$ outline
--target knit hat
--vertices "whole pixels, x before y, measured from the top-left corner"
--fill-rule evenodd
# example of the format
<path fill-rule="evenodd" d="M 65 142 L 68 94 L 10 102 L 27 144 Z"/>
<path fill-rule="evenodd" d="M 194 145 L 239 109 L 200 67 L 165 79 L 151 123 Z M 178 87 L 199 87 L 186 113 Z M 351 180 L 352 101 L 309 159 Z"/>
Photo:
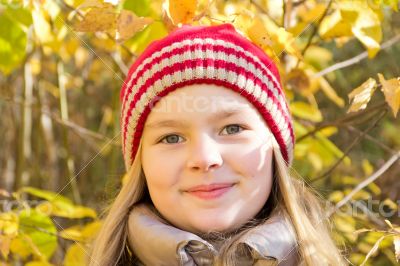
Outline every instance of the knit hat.
<path fill-rule="evenodd" d="M 292 120 L 284 94 L 281 87 L 279 73 L 274 63 L 261 49 L 237 32 L 231 24 L 223 24 L 215 26 L 184 26 L 174 31 L 164 38 L 151 43 L 132 65 L 127 76 L 121 91 L 120 98 L 122 103 L 121 120 L 122 147 L 126 169 L 130 168 L 136 155 L 145 123 L 151 109 L 162 97 L 175 90 L 191 84 L 214 84 L 233 90 L 247 99 L 259 112 L 266 122 L 279 145 L 283 157 L 289 166 L 293 157 L 294 137 Z"/>

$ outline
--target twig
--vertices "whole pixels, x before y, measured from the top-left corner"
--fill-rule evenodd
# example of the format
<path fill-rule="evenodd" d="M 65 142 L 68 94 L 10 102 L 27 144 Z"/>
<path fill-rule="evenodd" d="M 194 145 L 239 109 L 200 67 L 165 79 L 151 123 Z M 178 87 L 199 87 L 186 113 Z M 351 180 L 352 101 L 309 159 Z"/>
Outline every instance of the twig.
<path fill-rule="evenodd" d="M 287 29 L 288 28 L 290 27 L 290 18 L 292 11 L 293 7 L 292 2 L 292 0 L 285 0 L 287 1 L 283 1 L 283 16 L 282 14 L 283 20 L 283 28 Z"/>
<path fill-rule="evenodd" d="M 362 140 L 366 133 L 373 129 L 384 116 L 385 116 L 389 109 L 385 109 L 375 121 L 355 139 L 353 141 L 346 149 L 343 155 L 338 159 L 334 165 L 329 168 L 329 169 L 319 176 L 311 180 L 310 183 L 313 183 L 328 176 L 344 159 L 355 145 Z"/>
<path fill-rule="evenodd" d="M 293 4 L 293 7 L 296 7 L 301 5 L 305 3 L 307 1 L 305 0 L 300 0 L 296 2 L 291 3 Z"/>
<path fill-rule="evenodd" d="M 364 116 L 382 108 L 383 107 L 387 104 L 384 100 L 376 105 L 369 108 L 355 113 L 351 113 L 342 118 L 339 119 L 331 122 L 324 122 L 319 124 L 312 130 L 303 135 L 296 139 L 296 142 L 299 142 L 321 130 L 327 127 L 332 126 L 344 125 L 353 121 L 354 120 Z M 359 120 L 358 123 L 360 122 Z"/>
<path fill-rule="evenodd" d="M 376 224 L 382 227 L 386 224 L 385 223 L 376 217 L 374 213 L 364 205 L 362 204 L 358 201 L 354 201 L 353 204 L 357 206 L 356 207 L 360 208 L 367 216 L 368 218 Z"/>
<path fill-rule="evenodd" d="M 253 0 L 250 0 L 250 3 L 254 5 L 261 13 L 265 15 L 272 21 L 277 25 L 279 24 L 275 21 L 273 19 L 268 13 L 260 4 Z"/>
<path fill-rule="evenodd" d="M 321 71 L 314 74 L 312 78 L 317 78 L 325 75 L 331 72 L 350 66 L 357 63 L 362 60 L 368 57 L 368 53 L 369 52 L 365 51 L 356 56 L 341 62 L 335 64 L 329 67 L 324 69 Z M 400 34 L 398 34 L 381 45 L 381 50 L 387 49 L 387 48 L 400 41 Z"/>
<path fill-rule="evenodd" d="M 106 136 L 90 130 L 79 125 L 73 122 L 68 120 L 68 121 L 64 120 L 58 116 L 44 109 L 41 109 L 38 107 L 36 102 L 32 101 L 32 103 L 25 103 L 24 101 L 11 99 L 11 98 L 0 97 L 0 100 L 14 104 L 17 104 L 23 106 L 28 106 L 35 107 L 32 109 L 40 110 L 41 113 L 47 115 L 51 118 L 56 122 L 67 127 L 68 127 L 73 130 L 80 134 L 83 134 L 96 139 L 109 142 L 112 139 Z M 118 141 L 115 141 L 111 143 L 114 145 L 120 145 Z"/>
<path fill-rule="evenodd" d="M 328 12 L 331 6 L 333 1 L 331 0 L 330 0 L 324 12 L 318 20 L 312 31 L 311 35 L 310 35 L 305 47 L 303 49 L 301 53 L 303 56 L 309 47 L 312 41 L 312 40 L 316 34 L 318 30 L 323 19 L 324 19 Z M 299 61 L 298 62 L 299 64 Z"/>
<path fill-rule="evenodd" d="M 114 52 L 110 54 L 116 64 L 124 75 L 126 76 L 128 73 L 129 68 L 126 65 L 121 58 L 121 57 L 120 53 L 116 52 Z"/>
<path fill-rule="evenodd" d="M 66 79 L 64 71 L 64 66 L 62 62 L 58 60 L 57 65 L 58 84 L 60 96 L 60 104 L 61 116 L 62 120 L 67 121 L 68 119 L 68 102 L 65 85 L 66 83 Z M 74 161 L 70 152 L 70 148 L 68 136 L 68 133 L 65 127 L 62 127 L 62 133 L 63 145 L 66 152 L 66 167 L 68 176 L 72 176 L 75 170 L 75 165 Z M 82 203 L 81 197 L 78 185 L 75 179 L 73 179 L 71 185 L 72 192 L 75 202 L 79 204 L 83 204 Z"/>
<path fill-rule="evenodd" d="M 365 134 L 365 138 L 373 142 L 379 146 L 386 151 L 392 154 L 395 154 L 397 151 L 391 148 L 385 144 L 373 137 L 368 134 Z M 361 133 L 362 131 L 350 125 L 347 125 L 345 128 L 350 131 L 357 132 L 357 133 Z"/>
<path fill-rule="evenodd" d="M 394 155 L 378 170 L 359 184 L 347 195 L 339 202 L 336 205 L 334 209 L 329 215 L 330 216 L 343 206 L 358 192 L 373 182 L 389 169 L 396 161 L 400 159 L 400 151 Z"/>

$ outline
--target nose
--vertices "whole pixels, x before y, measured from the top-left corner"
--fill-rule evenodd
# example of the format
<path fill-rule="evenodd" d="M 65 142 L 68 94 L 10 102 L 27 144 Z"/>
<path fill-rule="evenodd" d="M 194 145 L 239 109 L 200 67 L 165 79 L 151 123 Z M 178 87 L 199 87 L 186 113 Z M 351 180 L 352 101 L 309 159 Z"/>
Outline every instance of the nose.
<path fill-rule="evenodd" d="M 218 168 L 222 165 L 223 161 L 220 151 L 220 147 L 216 141 L 206 134 L 197 137 L 199 138 L 193 140 L 191 147 L 188 152 L 189 152 L 187 163 L 188 168 L 189 168 L 193 171 L 202 171 L 206 172 Z"/>

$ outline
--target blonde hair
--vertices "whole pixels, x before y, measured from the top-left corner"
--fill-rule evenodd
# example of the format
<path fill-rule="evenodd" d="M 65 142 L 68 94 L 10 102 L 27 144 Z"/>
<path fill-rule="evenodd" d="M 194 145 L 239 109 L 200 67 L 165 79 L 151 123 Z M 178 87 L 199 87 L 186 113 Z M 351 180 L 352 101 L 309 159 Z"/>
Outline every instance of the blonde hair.
<path fill-rule="evenodd" d="M 297 239 L 297 248 L 292 251 L 298 253 L 300 265 L 346 265 L 330 234 L 326 213 L 322 210 L 322 199 L 306 185 L 300 178 L 295 178 L 293 173 L 284 160 L 279 149 L 279 145 L 274 139 L 273 143 L 274 157 L 274 186 L 270 198 L 267 203 L 274 205 L 272 211 L 282 210 L 283 215 L 294 227 Z M 144 200 L 148 196 L 140 161 L 141 145 L 139 145 L 137 155 L 128 173 L 128 177 L 110 208 L 97 237 L 94 242 L 89 260 L 91 266 L 125 265 L 131 263 L 135 255 L 129 250 L 127 242 L 128 236 L 128 218 L 130 211 L 135 204 Z M 215 265 L 234 265 L 239 251 L 246 252 L 238 241 L 240 237 L 254 227 L 258 223 L 248 223 L 246 228 L 228 239 L 220 249 L 218 258 L 216 258 Z M 262 223 L 268 223 L 268 217 L 263 217 Z"/>

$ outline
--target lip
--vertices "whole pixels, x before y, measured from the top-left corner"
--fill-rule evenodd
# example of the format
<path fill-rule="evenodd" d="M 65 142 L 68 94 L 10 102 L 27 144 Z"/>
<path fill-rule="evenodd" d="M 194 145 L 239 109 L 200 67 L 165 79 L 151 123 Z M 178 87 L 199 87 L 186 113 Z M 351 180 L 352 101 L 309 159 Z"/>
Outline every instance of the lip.
<path fill-rule="evenodd" d="M 213 184 L 200 185 L 198 186 L 192 187 L 186 191 L 188 193 L 193 196 L 197 197 L 201 199 L 206 199 L 210 200 L 211 199 L 215 199 L 220 197 L 233 188 L 233 186 L 237 183 L 215 183 Z"/>

